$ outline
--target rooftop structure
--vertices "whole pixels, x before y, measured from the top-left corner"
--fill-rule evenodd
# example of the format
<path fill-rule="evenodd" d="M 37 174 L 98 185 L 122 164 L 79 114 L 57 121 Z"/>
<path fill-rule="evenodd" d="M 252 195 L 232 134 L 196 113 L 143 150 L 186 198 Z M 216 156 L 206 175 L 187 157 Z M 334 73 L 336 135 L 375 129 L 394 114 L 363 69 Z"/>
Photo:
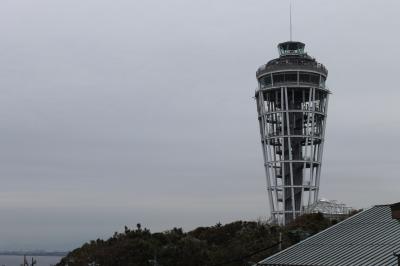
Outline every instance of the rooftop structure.
<path fill-rule="evenodd" d="M 390 205 L 378 205 L 357 214 L 282 251 L 258 263 L 257 265 L 276 266 L 292 266 L 296 265 L 311 266 L 337 266 L 342 265 L 369 266 L 381 265 L 390 266 L 398 265 L 398 256 L 400 252 L 400 203 Z"/>
<path fill-rule="evenodd" d="M 314 204 L 318 198 L 324 138 L 329 92 L 325 85 L 328 72 L 326 68 L 305 52 L 305 44 L 301 42 L 290 41 L 278 44 L 279 57 L 268 62 L 257 70 L 256 75 L 258 82 L 258 87 L 255 93 L 257 107 L 265 169 L 267 181 L 267 187 L 272 220 L 279 224 L 285 224 L 293 220 L 307 208 Z"/>
<path fill-rule="evenodd" d="M 322 213 L 324 217 L 332 220 L 335 219 L 340 219 L 345 217 L 349 215 L 354 209 L 345 205 L 344 203 L 340 203 L 335 200 L 319 199 L 319 200 L 307 208 L 305 209 L 305 213 Z"/>

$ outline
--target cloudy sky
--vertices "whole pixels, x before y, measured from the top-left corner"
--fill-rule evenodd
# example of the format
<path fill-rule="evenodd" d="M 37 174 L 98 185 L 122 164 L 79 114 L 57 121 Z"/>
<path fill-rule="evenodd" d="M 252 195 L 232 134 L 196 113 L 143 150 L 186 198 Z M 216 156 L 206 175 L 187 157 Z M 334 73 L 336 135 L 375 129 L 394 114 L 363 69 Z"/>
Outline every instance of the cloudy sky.
<path fill-rule="evenodd" d="M 198 226 L 264 217 L 268 214 L 267 197 L 255 103 L 252 98 L 256 85 L 255 72 L 258 66 L 277 56 L 276 44 L 289 38 L 289 1 L 177 0 L 159 1 L 109 0 L 1 0 L 0 8 L 0 249 L 72 249 L 91 239 L 106 237 L 128 225 L 134 227 L 138 222 L 156 232 L 177 226 L 189 230 Z M 328 84 L 333 93 L 330 101 L 326 141 L 321 179 L 321 197 L 342 201 L 357 208 L 400 201 L 399 151 L 400 119 L 400 90 L 397 79 L 400 68 L 399 1 L 347 1 L 295 0 L 293 5 L 294 39 L 305 42 L 307 51 L 329 68 Z"/>

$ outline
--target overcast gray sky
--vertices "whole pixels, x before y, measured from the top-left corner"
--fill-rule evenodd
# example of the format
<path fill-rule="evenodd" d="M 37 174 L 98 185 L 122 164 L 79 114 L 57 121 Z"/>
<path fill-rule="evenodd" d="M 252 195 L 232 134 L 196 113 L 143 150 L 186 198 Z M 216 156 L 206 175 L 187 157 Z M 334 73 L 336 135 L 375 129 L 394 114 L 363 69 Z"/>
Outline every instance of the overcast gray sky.
<path fill-rule="evenodd" d="M 154 1 L 112 0 L 1 0 L 0 8 L 0 249 L 72 249 L 91 239 L 110 236 L 125 225 L 135 226 L 138 222 L 156 232 L 178 226 L 186 229 L 243 219 L 256 219 L 268 214 L 260 140 L 255 103 L 252 98 L 256 85 L 255 72 L 258 67 L 277 56 L 276 44 L 289 38 L 288 1 L 246 0 L 193 1 L 183 0 Z M 328 122 L 321 180 L 321 197 L 338 200 L 359 208 L 377 204 L 400 201 L 399 156 L 400 114 L 400 91 L 398 77 L 400 68 L 399 1 L 347 1 L 295 0 L 293 5 L 294 39 L 305 42 L 308 53 L 329 68 L 328 84 L 333 93 L 330 99 Z"/>

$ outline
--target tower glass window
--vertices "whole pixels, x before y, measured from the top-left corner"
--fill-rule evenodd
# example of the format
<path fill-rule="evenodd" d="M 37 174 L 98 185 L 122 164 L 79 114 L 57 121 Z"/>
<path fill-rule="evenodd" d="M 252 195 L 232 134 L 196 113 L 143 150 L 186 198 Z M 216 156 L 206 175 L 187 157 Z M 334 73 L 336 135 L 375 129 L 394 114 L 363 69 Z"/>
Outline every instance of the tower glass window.
<path fill-rule="evenodd" d="M 274 74 L 273 75 L 273 80 L 274 84 L 276 84 L 283 83 L 284 81 L 284 74 L 282 73 L 276 73 Z"/>
<path fill-rule="evenodd" d="M 297 72 L 286 72 L 284 75 L 285 82 L 297 82 Z"/>
<path fill-rule="evenodd" d="M 261 78 L 260 79 L 260 83 L 262 87 L 270 86 L 272 82 L 271 77 L 271 75 L 269 74 Z"/>

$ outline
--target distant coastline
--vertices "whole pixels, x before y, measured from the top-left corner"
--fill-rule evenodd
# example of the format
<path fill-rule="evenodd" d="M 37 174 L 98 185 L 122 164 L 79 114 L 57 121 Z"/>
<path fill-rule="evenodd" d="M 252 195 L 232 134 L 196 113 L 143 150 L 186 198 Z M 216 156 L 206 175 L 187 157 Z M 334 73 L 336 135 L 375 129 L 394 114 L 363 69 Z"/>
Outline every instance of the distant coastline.
<path fill-rule="evenodd" d="M 23 255 L 30 256 L 46 256 L 63 257 L 67 255 L 68 253 L 69 252 L 59 251 L 0 251 L 0 255 L 7 256 L 7 255 L 14 256 L 25 256 Z"/>

